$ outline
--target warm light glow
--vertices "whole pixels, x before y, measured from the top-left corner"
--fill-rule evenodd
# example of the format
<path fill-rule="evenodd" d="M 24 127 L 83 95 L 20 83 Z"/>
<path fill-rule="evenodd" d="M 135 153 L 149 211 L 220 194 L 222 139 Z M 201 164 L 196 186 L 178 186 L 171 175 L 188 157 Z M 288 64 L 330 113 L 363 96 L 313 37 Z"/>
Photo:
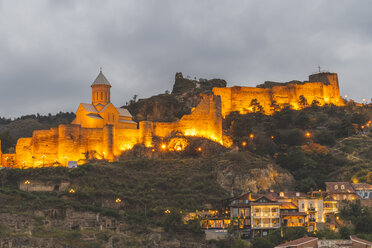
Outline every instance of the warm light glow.
<path fill-rule="evenodd" d="M 339 216 L 338 217 L 337 215 L 336 220 L 339 220 Z"/>
<path fill-rule="evenodd" d="M 274 136 L 269 137 L 273 140 L 274 138 Z"/>
<path fill-rule="evenodd" d="M 170 214 L 172 212 L 168 209 L 166 209 L 165 212 L 166 214 Z"/>
<path fill-rule="evenodd" d="M 364 129 L 366 127 L 363 125 L 362 124 L 361 129 Z"/>
<path fill-rule="evenodd" d="M 200 153 L 202 150 L 202 148 L 200 147 L 197 149 Z"/>
<path fill-rule="evenodd" d="M 307 137 L 305 138 L 310 138 L 311 137 L 311 133 L 310 132 L 306 132 L 305 136 Z"/>
<path fill-rule="evenodd" d="M 242 145 L 244 148 L 247 144 L 248 143 L 244 141 L 243 143 L 242 141 Z"/>
<path fill-rule="evenodd" d="M 70 194 L 74 194 L 75 192 L 75 191 L 72 187 L 69 191 Z"/>
<path fill-rule="evenodd" d="M 250 139 L 254 139 L 255 137 L 255 135 L 253 134 L 251 134 L 249 135 Z"/>
<path fill-rule="evenodd" d="M 121 201 L 120 197 L 119 199 L 118 197 L 115 201 L 116 203 L 120 203 Z"/>
<path fill-rule="evenodd" d="M 161 147 L 161 149 L 165 150 L 166 149 L 166 145 L 164 144 L 162 144 Z"/>
<path fill-rule="evenodd" d="M 31 181 L 27 180 L 23 183 L 26 184 L 30 184 L 30 182 Z"/>

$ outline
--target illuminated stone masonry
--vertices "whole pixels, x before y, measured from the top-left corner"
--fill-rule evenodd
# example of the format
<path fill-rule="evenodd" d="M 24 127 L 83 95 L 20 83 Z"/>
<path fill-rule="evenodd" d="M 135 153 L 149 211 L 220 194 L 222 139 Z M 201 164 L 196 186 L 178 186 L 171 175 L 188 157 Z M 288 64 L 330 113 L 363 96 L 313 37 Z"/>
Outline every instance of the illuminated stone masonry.
<path fill-rule="evenodd" d="M 138 124 L 132 120 L 132 116 L 127 109 L 115 107 L 110 101 L 110 91 L 111 85 L 101 71 L 92 85 L 92 103 L 81 103 L 78 108 L 75 120 L 70 124 L 64 124 L 48 130 L 37 130 L 33 132 L 33 136 L 28 138 L 21 138 L 17 141 L 16 154 L 0 154 L 1 165 L 7 167 L 18 167 L 22 168 L 59 165 L 67 166 L 70 161 L 75 161 L 80 165 L 88 159 L 105 159 L 111 161 L 120 156 L 123 151 L 130 149 L 137 144 L 143 144 L 147 147 L 153 147 L 153 136 L 164 138 L 169 137 L 172 133 L 179 132 L 186 136 L 204 137 L 229 147 L 232 141 L 222 135 L 222 118 L 234 110 L 243 113 L 251 112 L 253 99 L 263 107 L 263 111 L 268 114 L 273 112 L 272 106 L 274 101 L 280 107 L 288 105 L 296 109 L 300 109 L 299 100 L 301 95 L 311 104 L 314 100 L 320 105 L 331 103 L 342 106 L 344 103 L 340 96 L 337 75 L 332 73 L 322 73 L 311 75 L 308 82 L 279 84 L 275 83 L 266 83 L 256 88 L 250 87 L 239 87 L 213 88 L 213 93 L 200 95 L 201 101 L 191 114 L 185 115 L 179 120 L 172 123 L 143 121 Z"/>
<path fill-rule="evenodd" d="M 234 111 L 238 111 L 242 114 L 253 112 L 254 104 L 252 106 L 252 100 L 256 99 L 256 101 L 263 109 L 266 114 L 272 114 L 276 108 L 281 109 L 286 106 L 289 106 L 294 109 L 300 109 L 315 103 L 321 106 L 332 103 L 337 106 L 341 106 L 344 105 L 344 100 L 340 97 L 340 93 L 337 74 L 335 73 L 318 73 L 309 76 L 309 81 L 305 82 L 300 82 L 296 81 L 285 83 L 281 83 L 267 82 L 256 87 L 238 87 L 238 86 L 222 88 L 213 88 L 213 94 L 221 96 L 222 108 L 222 115 L 225 116 Z M 303 105 L 300 104 L 301 96 L 303 96 Z"/>

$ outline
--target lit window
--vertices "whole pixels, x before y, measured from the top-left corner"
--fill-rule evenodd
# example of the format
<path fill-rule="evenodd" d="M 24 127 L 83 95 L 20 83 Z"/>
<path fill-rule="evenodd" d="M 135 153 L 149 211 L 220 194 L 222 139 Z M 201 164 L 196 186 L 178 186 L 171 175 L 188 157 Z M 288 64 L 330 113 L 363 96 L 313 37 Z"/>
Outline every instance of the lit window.
<path fill-rule="evenodd" d="M 344 185 L 341 185 L 341 188 L 342 190 L 346 188 L 345 187 Z"/>
<path fill-rule="evenodd" d="M 336 191 L 338 189 L 338 185 L 335 185 L 334 188 Z"/>

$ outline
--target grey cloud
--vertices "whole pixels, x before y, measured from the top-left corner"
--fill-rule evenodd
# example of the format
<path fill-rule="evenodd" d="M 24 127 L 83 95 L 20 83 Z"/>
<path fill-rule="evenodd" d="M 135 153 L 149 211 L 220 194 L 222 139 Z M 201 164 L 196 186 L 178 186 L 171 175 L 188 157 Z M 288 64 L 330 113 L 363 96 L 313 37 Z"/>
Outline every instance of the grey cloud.
<path fill-rule="evenodd" d="M 207 78 L 221 77 L 227 80 L 230 86 L 238 84 L 253 86 L 266 80 L 285 81 L 293 79 L 303 80 L 319 66 L 338 73 L 342 92 L 356 99 L 370 98 L 369 66 L 372 61 L 372 39 L 370 30 L 372 19 L 369 13 L 372 3 L 365 1 L 324 0 L 308 1 L 297 0 L 237 1 L 193 0 L 189 1 L 155 0 L 100 1 L 96 0 L 65 1 L 39 0 L 32 1 L 8 0 L 0 3 L 0 116 L 18 116 L 23 114 L 44 113 L 63 111 L 75 111 L 79 103 L 90 101 L 90 84 L 96 76 L 101 65 L 112 86 L 112 101 L 117 105 L 122 105 L 135 94 L 145 97 L 171 89 L 175 72 L 182 71 L 185 75 Z"/>

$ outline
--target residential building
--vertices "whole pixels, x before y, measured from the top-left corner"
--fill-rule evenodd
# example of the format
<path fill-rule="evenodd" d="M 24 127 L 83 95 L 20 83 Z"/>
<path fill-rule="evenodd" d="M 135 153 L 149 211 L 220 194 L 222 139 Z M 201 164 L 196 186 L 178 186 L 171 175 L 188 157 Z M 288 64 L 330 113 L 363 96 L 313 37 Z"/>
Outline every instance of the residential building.
<path fill-rule="evenodd" d="M 331 198 L 338 201 L 346 200 L 349 201 L 354 201 L 360 198 L 352 186 L 351 183 L 347 182 L 326 182 L 326 190 Z"/>

